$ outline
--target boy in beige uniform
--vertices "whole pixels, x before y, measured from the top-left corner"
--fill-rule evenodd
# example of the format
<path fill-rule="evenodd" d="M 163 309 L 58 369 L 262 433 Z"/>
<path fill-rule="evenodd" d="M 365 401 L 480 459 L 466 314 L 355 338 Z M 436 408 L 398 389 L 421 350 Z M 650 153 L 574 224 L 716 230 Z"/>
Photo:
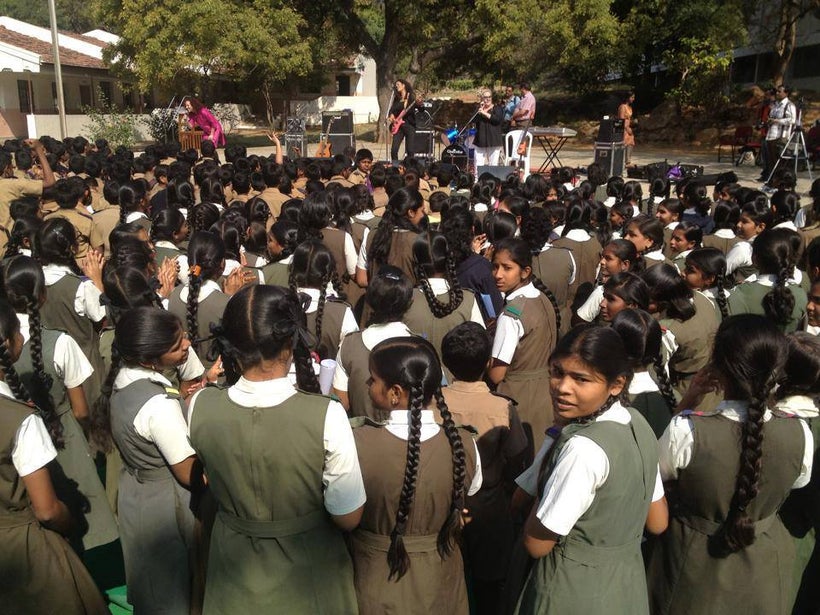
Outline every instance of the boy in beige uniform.
<path fill-rule="evenodd" d="M 527 449 L 527 438 L 517 413 L 515 400 L 492 392 L 483 380 L 484 372 L 490 364 L 492 347 L 486 330 L 477 323 L 465 322 L 453 328 L 442 340 L 441 348 L 443 365 L 453 374 L 455 382 L 442 389 L 443 395 L 457 425 L 468 425 L 476 430 L 483 477 L 482 487 L 476 494 L 467 498 L 466 506 L 473 520 L 463 530 L 463 551 L 465 566 L 473 582 L 471 596 L 474 600 L 473 607 L 478 614 L 499 613 L 502 594 L 502 586 L 507 574 L 515 538 L 508 493 L 512 493 L 513 479 L 526 468 L 523 455 Z"/>
<path fill-rule="evenodd" d="M 356 167 L 349 175 L 348 179 L 353 185 L 366 184 L 373 162 L 373 155 L 371 151 L 363 148 L 356 151 L 355 160 Z"/>
<path fill-rule="evenodd" d="M 43 180 L 26 179 L 16 177 L 10 153 L 0 151 L 0 230 L 0 249 L 4 249 L 7 242 L 7 233 L 1 230 L 10 232 L 13 225 L 13 221 L 10 214 L 10 203 L 15 199 L 26 196 L 42 196 L 43 190 L 55 184 L 55 177 L 46 157 L 45 147 L 38 140 L 26 140 L 25 144 L 29 146 L 39 162 L 43 175 Z"/>
<path fill-rule="evenodd" d="M 56 200 L 59 209 L 45 215 L 45 219 L 60 217 L 66 219 L 74 226 L 78 236 L 78 246 L 76 257 L 78 261 L 85 258 L 89 249 L 102 251 L 105 242 L 102 234 L 88 211 L 87 206 L 91 199 L 90 191 L 86 186 L 84 181 L 77 176 L 60 180 L 55 185 Z"/>

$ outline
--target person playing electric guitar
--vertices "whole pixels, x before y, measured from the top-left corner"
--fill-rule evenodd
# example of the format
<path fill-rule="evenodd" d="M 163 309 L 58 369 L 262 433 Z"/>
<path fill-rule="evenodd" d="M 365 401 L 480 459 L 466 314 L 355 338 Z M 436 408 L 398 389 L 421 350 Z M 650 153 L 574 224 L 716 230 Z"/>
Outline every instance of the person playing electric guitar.
<path fill-rule="evenodd" d="M 405 154 L 408 158 L 414 155 L 414 141 L 415 129 L 412 108 L 416 103 L 412 86 L 406 80 L 400 79 L 394 83 L 394 102 L 389 111 L 388 118 L 393 135 L 391 149 L 391 160 L 398 161 L 399 148 L 403 140 L 405 144 Z"/>

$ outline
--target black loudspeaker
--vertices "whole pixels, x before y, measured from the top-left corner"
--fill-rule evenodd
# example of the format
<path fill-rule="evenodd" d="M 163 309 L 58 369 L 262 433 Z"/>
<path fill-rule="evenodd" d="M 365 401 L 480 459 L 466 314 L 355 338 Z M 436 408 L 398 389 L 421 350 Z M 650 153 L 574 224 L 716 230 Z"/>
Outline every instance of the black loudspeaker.
<path fill-rule="evenodd" d="M 354 130 L 353 125 L 353 114 L 351 110 L 346 109 L 339 111 L 330 111 L 322 113 L 322 128 L 321 132 L 324 134 L 353 134 Z M 332 120 L 332 125 L 329 131 L 328 126 Z"/>
<path fill-rule="evenodd" d="M 596 142 L 594 151 L 595 153 L 595 162 L 602 166 L 606 170 L 608 177 L 619 176 L 623 176 L 624 171 L 625 153 L 625 147 L 623 143 Z"/>
<path fill-rule="evenodd" d="M 287 134 L 300 134 L 305 132 L 305 121 L 303 118 L 295 117 L 287 117 L 285 126 Z"/>
<path fill-rule="evenodd" d="M 306 156 L 307 153 L 305 135 L 302 133 L 286 133 L 283 140 L 284 142 L 285 154 L 288 158 L 293 159 Z"/>
<path fill-rule="evenodd" d="M 601 120 L 597 137 L 595 142 L 608 143 L 614 143 L 623 141 L 624 137 L 624 119 L 605 118 Z"/>
<path fill-rule="evenodd" d="M 327 136 L 329 142 L 332 147 L 332 152 L 334 155 L 343 153 L 343 151 L 347 146 L 356 147 L 354 134 L 336 134 L 332 133 Z M 335 130 L 335 123 L 333 127 Z"/>
<path fill-rule="evenodd" d="M 417 130 L 424 131 L 433 130 L 433 119 L 430 110 L 432 107 L 432 103 L 422 103 L 422 107 L 414 110 L 414 114 L 415 126 Z"/>
<path fill-rule="evenodd" d="M 467 169 L 469 159 L 467 150 L 457 144 L 451 144 L 442 151 L 441 157 L 441 161 L 452 165 L 465 172 Z"/>
<path fill-rule="evenodd" d="M 418 157 L 431 158 L 433 154 L 434 132 L 431 130 L 419 130 L 417 129 L 414 134 L 413 139 L 413 149 L 414 155 Z"/>
<path fill-rule="evenodd" d="M 510 173 L 516 173 L 516 166 L 501 166 L 478 166 L 476 169 L 476 178 L 480 177 L 484 173 L 490 173 L 495 177 L 503 181 L 507 178 Z"/>

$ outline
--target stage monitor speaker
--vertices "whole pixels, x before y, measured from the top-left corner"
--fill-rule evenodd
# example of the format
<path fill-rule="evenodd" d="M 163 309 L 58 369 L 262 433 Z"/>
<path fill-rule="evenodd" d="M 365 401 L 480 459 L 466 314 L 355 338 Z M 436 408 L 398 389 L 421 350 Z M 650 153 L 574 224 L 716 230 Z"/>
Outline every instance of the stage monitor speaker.
<path fill-rule="evenodd" d="M 413 137 L 413 149 L 415 157 L 430 158 L 433 156 L 434 132 L 432 130 L 416 130 Z"/>
<path fill-rule="evenodd" d="M 295 117 L 286 117 L 285 130 L 286 134 L 301 134 L 305 132 L 305 121 L 303 118 Z"/>
<path fill-rule="evenodd" d="M 469 158 L 467 150 L 459 144 L 451 144 L 442 151 L 441 158 L 441 162 L 450 164 L 456 167 L 462 171 L 466 172 L 468 167 Z"/>
<path fill-rule="evenodd" d="M 602 166 L 606 170 L 608 177 L 619 176 L 623 176 L 624 172 L 625 152 L 625 148 L 623 142 L 618 143 L 596 142 L 594 147 L 595 157 L 595 162 Z"/>
<path fill-rule="evenodd" d="M 353 112 L 349 109 L 337 111 L 328 111 L 322 113 L 322 134 L 328 133 L 328 126 L 331 120 L 333 121 L 330 134 L 354 134 Z"/>
<path fill-rule="evenodd" d="M 608 117 L 601 120 L 597 137 L 595 142 L 606 143 L 616 143 L 624 140 L 624 119 L 608 118 Z"/>
<path fill-rule="evenodd" d="M 516 172 L 516 166 L 489 166 L 478 166 L 476 169 L 476 179 L 485 173 L 489 173 L 500 180 L 505 181 L 509 174 Z"/>
<path fill-rule="evenodd" d="M 332 147 L 332 152 L 334 155 L 338 154 L 342 154 L 344 149 L 349 146 L 356 148 L 355 138 L 353 134 L 332 134 L 334 133 L 327 135 L 328 141 Z M 335 130 L 335 123 L 333 127 Z"/>
<path fill-rule="evenodd" d="M 422 108 L 414 110 L 414 114 L 415 126 L 417 130 L 424 131 L 428 131 L 433 129 L 433 118 L 429 110 L 433 107 L 431 103 L 423 103 Z"/>

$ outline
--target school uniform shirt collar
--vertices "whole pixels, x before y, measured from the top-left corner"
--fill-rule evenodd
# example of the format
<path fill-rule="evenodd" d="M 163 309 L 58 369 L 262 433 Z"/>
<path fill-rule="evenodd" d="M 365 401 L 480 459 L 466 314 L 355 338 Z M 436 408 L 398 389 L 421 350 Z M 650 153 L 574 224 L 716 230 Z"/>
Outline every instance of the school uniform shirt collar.
<path fill-rule="evenodd" d="M 779 228 L 785 228 L 797 232 L 797 228 L 793 222 L 789 220 L 787 220 L 776 225 L 772 228 L 778 229 Z"/>
<path fill-rule="evenodd" d="M 484 381 L 480 381 L 470 382 L 457 380 L 447 385 L 447 388 L 455 391 L 467 393 L 484 393 L 489 392 L 489 388 Z"/>
<path fill-rule="evenodd" d="M 392 410 L 387 421 L 387 424 L 393 426 L 402 426 L 409 427 L 410 421 L 410 411 L 403 409 L 401 410 Z M 421 421 L 422 425 L 437 425 L 434 412 L 431 410 L 421 410 Z"/>
<path fill-rule="evenodd" d="M 221 288 L 217 282 L 213 280 L 207 280 L 202 283 L 199 290 L 198 301 L 200 302 L 204 301 L 210 294 L 217 291 L 221 292 Z M 187 303 L 190 286 L 185 286 L 180 292 L 180 299 L 183 303 Z"/>
<path fill-rule="evenodd" d="M 743 284 L 755 282 L 763 286 L 772 287 L 777 283 L 777 276 L 773 274 L 761 274 L 753 274 L 744 280 Z M 795 268 L 792 276 L 787 280 L 787 284 L 798 285 L 802 282 L 802 274 L 799 270 Z"/>
<path fill-rule="evenodd" d="M 289 378 L 285 377 L 262 381 L 250 381 L 241 376 L 238 381 L 228 389 L 228 395 L 231 400 L 244 407 L 269 407 L 277 405 L 292 397 L 297 391 Z"/>
<path fill-rule="evenodd" d="M 565 237 L 574 241 L 579 242 L 583 242 L 587 241 L 591 239 L 591 235 L 586 231 L 582 229 L 572 229 L 566 233 Z"/>
<path fill-rule="evenodd" d="M 297 292 L 310 296 L 310 303 L 305 311 L 306 314 L 315 312 L 318 308 L 318 302 L 322 291 L 312 288 L 297 287 Z M 326 291 L 326 299 L 337 297 L 335 289 L 332 286 L 332 284 L 328 284 Z"/>
<path fill-rule="evenodd" d="M 565 225 L 562 224 L 555 227 L 554 226 L 553 233 L 555 234 L 559 237 L 560 237 L 563 231 Z"/>
<path fill-rule="evenodd" d="M 27 313 L 16 313 L 20 324 L 20 332 L 23 338 L 24 345 L 30 338 L 30 328 L 29 317 Z"/>
<path fill-rule="evenodd" d="M 743 422 L 747 419 L 748 403 L 746 400 L 724 400 L 719 403 L 714 412 L 705 414 L 719 414 L 724 417 L 737 422 Z M 764 413 L 764 421 L 769 421 L 772 417 L 771 411 L 767 408 Z"/>
<path fill-rule="evenodd" d="M 677 227 L 680 223 L 678 221 L 675 221 L 671 222 L 665 226 L 665 229 L 669 230 L 673 230 L 677 228 Z"/>
<path fill-rule="evenodd" d="M 714 232 L 714 236 L 725 239 L 731 239 L 736 238 L 736 235 L 732 229 L 719 229 Z"/>
<path fill-rule="evenodd" d="M 292 262 L 293 258 L 293 254 L 292 254 L 283 258 L 278 261 L 275 261 L 283 265 L 290 265 Z"/>
<path fill-rule="evenodd" d="M 166 240 L 160 240 L 155 242 L 154 243 L 155 247 L 160 248 L 165 248 L 175 250 L 180 250 L 173 242 Z"/>
<path fill-rule="evenodd" d="M 604 422 L 609 421 L 624 425 L 628 425 L 631 421 L 631 417 L 628 410 L 617 400 L 612 406 L 603 413 L 594 419 L 594 422 Z"/>
<path fill-rule="evenodd" d="M 428 282 L 434 294 L 438 295 L 443 294 L 449 292 L 449 284 L 445 278 L 428 278 Z"/>
<path fill-rule="evenodd" d="M 368 221 L 375 218 L 375 214 L 369 210 L 365 211 L 355 215 L 354 219 L 358 221 Z"/>
<path fill-rule="evenodd" d="M 413 335 L 409 328 L 402 322 L 395 322 L 370 325 L 362 332 L 362 342 L 368 350 L 372 350 L 380 341 L 396 337 L 408 337 Z"/>
<path fill-rule="evenodd" d="M 802 418 L 814 418 L 820 416 L 820 411 L 812 398 L 807 396 L 799 395 L 793 395 L 785 398 L 776 402 L 773 409 L 777 413 L 788 416 L 794 416 Z"/>
<path fill-rule="evenodd" d="M 140 211 L 135 211 L 130 213 L 126 217 L 126 223 L 130 223 L 142 219 L 148 219 L 148 216 L 144 213 Z"/>
<path fill-rule="evenodd" d="M 658 249 L 644 254 L 644 258 L 657 261 L 664 261 L 665 259 L 662 249 Z"/>
<path fill-rule="evenodd" d="M 674 260 L 677 261 L 682 261 L 693 251 L 690 249 L 682 252 L 677 255 Z"/>
<path fill-rule="evenodd" d="M 509 302 L 510 301 L 518 297 L 533 298 L 537 298 L 541 292 L 531 283 L 529 283 L 517 289 L 505 297 L 505 300 Z"/>
<path fill-rule="evenodd" d="M 815 336 L 820 335 L 820 326 L 807 325 L 806 328 L 806 332 L 810 334 Z"/>
<path fill-rule="evenodd" d="M 224 269 L 222 273 L 223 276 L 227 276 L 231 274 L 234 270 L 238 269 L 241 265 L 237 260 L 233 259 L 225 259 L 225 265 Z"/>
<path fill-rule="evenodd" d="M 14 395 L 11 390 L 10 386 L 4 381 L 0 381 L 0 394 L 4 397 L 12 399 L 16 399 Z"/>
<path fill-rule="evenodd" d="M 630 395 L 637 395 L 642 393 L 646 393 L 659 391 L 659 387 L 652 378 L 648 371 L 635 372 L 627 390 Z"/>
<path fill-rule="evenodd" d="M 67 275 L 71 275 L 74 273 L 68 266 L 56 264 L 48 264 L 43 266 L 43 269 L 46 286 L 50 286 L 58 282 Z"/>
<path fill-rule="evenodd" d="M 166 387 L 173 387 L 172 383 L 160 373 L 156 371 L 142 367 L 123 366 L 119 371 L 115 380 L 114 385 L 115 389 L 121 389 L 139 380 L 146 379 Z"/>

